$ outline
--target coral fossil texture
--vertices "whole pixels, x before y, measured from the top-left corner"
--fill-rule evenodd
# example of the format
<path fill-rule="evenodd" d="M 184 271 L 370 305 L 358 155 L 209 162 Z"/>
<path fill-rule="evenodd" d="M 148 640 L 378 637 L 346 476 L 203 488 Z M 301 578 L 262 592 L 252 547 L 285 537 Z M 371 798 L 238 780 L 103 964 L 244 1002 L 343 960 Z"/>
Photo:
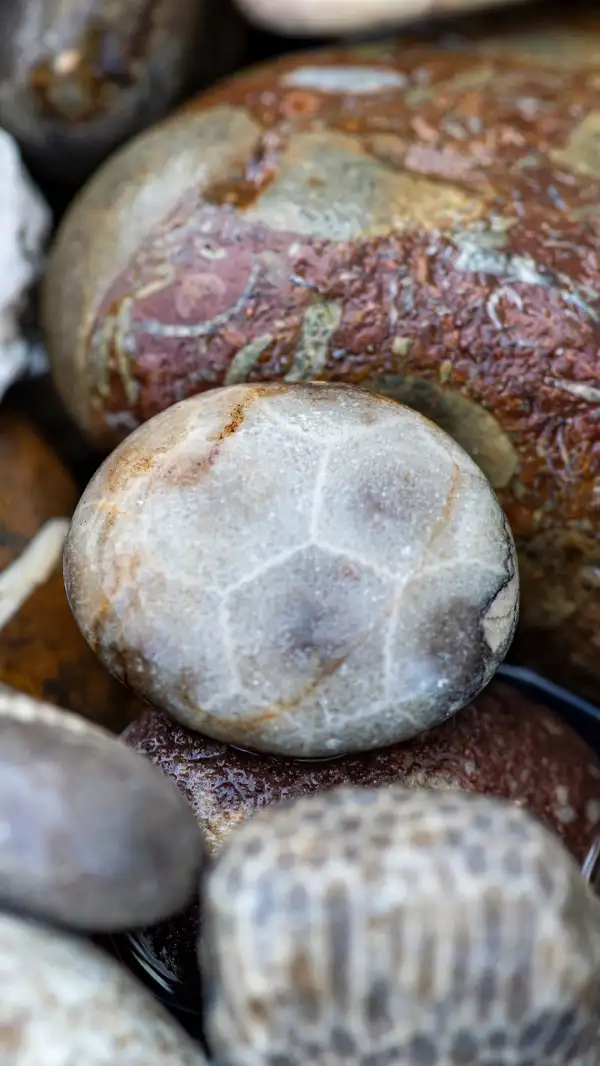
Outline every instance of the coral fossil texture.
<path fill-rule="evenodd" d="M 388 393 L 431 416 L 463 445 L 486 472 L 508 515 L 520 551 L 523 642 L 515 646 L 521 658 L 594 697 L 600 675 L 600 419 L 598 270 L 600 166 L 596 145 L 600 122 L 600 20 L 582 17 L 503 34 L 387 42 L 284 58 L 247 72 L 203 95 L 122 152 L 92 181 L 62 226 L 46 285 L 46 322 L 55 377 L 74 414 L 89 433 L 107 444 L 176 399 L 215 385 L 268 378 L 349 380 Z"/>

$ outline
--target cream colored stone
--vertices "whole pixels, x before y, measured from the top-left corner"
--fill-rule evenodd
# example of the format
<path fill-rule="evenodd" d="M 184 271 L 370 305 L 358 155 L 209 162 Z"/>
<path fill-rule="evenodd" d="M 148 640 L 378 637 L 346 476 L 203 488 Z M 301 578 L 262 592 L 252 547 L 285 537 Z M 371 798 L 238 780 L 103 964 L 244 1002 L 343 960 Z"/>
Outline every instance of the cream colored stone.
<path fill-rule="evenodd" d="M 375 747 L 411 736 L 451 715 L 488 681 L 510 644 L 517 613 L 518 582 L 512 537 L 498 503 L 480 469 L 452 439 L 416 412 L 389 400 L 346 385 L 241 385 L 215 390 L 169 408 L 131 435 L 100 468 L 78 505 L 65 548 L 65 579 L 70 602 L 81 628 L 109 669 L 150 702 L 214 738 L 263 750 L 299 755 L 322 755 Z"/>
<path fill-rule="evenodd" d="M 269 29 L 294 34 L 341 34 L 364 30 L 372 31 L 391 27 L 422 16 L 448 15 L 452 13 L 516 3 L 520 0 L 440 0 L 295 0 L 294 4 L 286 0 L 238 0 L 238 4 L 244 13 L 254 22 Z"/>
<path fill-rule="evenodd" d="M 123 1066 L 205 1066 L 206 1060 L 201 1050 L 170 1017 L 162 1006 L 118 964 L 103 952 L 82 940 L 6 914 L 0 914 L 0 1059 L 2 1066 Z"/>

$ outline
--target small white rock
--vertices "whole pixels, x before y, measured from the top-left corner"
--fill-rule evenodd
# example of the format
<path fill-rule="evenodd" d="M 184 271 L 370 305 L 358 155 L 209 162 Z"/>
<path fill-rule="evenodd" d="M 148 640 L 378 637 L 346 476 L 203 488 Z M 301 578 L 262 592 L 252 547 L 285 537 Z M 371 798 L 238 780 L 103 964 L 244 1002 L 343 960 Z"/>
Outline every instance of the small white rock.
<path fill-rule="evenodd" d="M 43 262 L 43 247 L 51 225 L 51 213 L 44 199 L 31 180 L 22 163 L 16 141 L 5 131 L 0 128 L 0 399 L 12 383 L 26 372 L 39 370 L 40 348 L 26 340 L 21 333 L 19 317 L 24 306 L 28 291 L 41 273 Z"/>
<path fill-rule="evenodd" d="M 204 1055 L 148 992 L 111 958 L 85 941 L 13 916 L 0 915 L 0 1063 L 4 1066 L 164 1066 L 206 1066 Z"/>

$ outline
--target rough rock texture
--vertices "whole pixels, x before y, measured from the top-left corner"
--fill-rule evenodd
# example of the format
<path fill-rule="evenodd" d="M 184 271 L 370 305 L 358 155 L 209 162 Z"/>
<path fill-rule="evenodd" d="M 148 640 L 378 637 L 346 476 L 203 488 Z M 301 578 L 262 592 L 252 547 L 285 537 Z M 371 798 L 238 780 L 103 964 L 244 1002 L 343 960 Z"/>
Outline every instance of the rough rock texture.
<path fill-rule="evenodd" d="M 195 818 L 175 786 L 149 764 L 108 733 L 78 717 L 0 686 L 0 905 L 74 927 L 101 931 L 133 928 L 174 914 L 193 897 L 203 851 L 202 840 Z"/>
<path fill-rule="evenodd" d="M 479 463 L 500 496 L 521 551 L 523 660 L 595 699 L 600 679 L 600 433 L 599 162 L 596 146 L 600 120 L 600 20 L 594 16 L 543 28 L 540 14 L 529 30 L 479 39 L 412 40 L 287 57 L 241 75 L 199 99 L 123 151 L 90 183 L 64 222 L 52 255 L 45 291 L 45 321 L 56 380 L 69 407 L 87 432 L 108 444 L 174 400 L 215 385 L 280 377 L 295 381 L 309 377 L 360 382 L 416 406 L 452 434 Z"/>
<path fill-rule="evenodd" d="M 382 750 L 318 762 L 267 757 L 227 747 L 183 728 L 161 712 L 148 710 L 125 730 L 124 741 L 149 758 L 178 785 L 196 815 L 209 849 L 214 853 L 225 842 L 232 828 L 264 807 L 345 784 L 372 787 L 398 783 L 407 787 L 484 793 L 509 800 L 532 812 L 555 832 L 581 863 L 600 830 L 600 759 L 556 714 L 524 697 L 510 687 L 494 680 L 474 701 L 446 723 L 406 743 Z M 198 926 L 198 910 L 194 904 L 186 912 L 136 937 L 137 951 L 144 953 L 151 968 L 162 969 L 191 1004 L 198 1004 L 197 973 L 194 956 L 194 941 Z"/>
<path fill-rule="evenodd" d="M 45 364 L 41 350 L 23 335 L 20 318 L 26 307 L 30 287 L 41 274 L 43 245 L 50 229 L 51 218 L 49 208 L 23 167 L 17 146 L 8 133 L 0 128 L 0 400 L 9 386 L 26 371 L 36 371 Z"/>
<path fill-rule="evenodd" d="M 126 970 L 102 952 L 84 941 L 11 916 L 0 914 L 0 1059 L 4 1066 L 105 1066 L 112 1063 L 128 1066 L 205 1066 L 206 1061 L 199 1047 L 183 1032 L 150 994 L 133 980 Z"/>
<path fill-rule="evenodd" d="M 373 748 L 412 736 L 450 716 L 488 682 L 511 642 L 518 609 L 518 581 L 512 537 L 499 504 L 476 464 L 439 428 L 410 409 L 351 386 L 270 384 L 233 386 L 188 399 L 142 426 L 104 462 L 81 498 L 65 544 L 64 569 L 67 594 L 81 630 L 106 666 L 143 698 L 196 729 L 224 742 L 291 755 L 323 755 Z"/>
<path fill-rule="evenodd" d="M 68 605 L 62 574 L 62 552 L 70 516 L 77 500 L 76 486 L 58 460 L 24 417 L 6 406 L 0 413 L 0 681 L 32 696 L 63 706 L 118 732 L 144 707 L 104 669 L 81 636 Z"/>
<path fill-rule="evenodd" d="M 0 121 L 19 141 L 27 154 L 43 171 L 44 175 L 76 182 L 91 171 L 119 143 L 163 116 L 186 88 L 195 88 L 230 68 L 239 51 L 239 27 L 226 0 L 76 0 L 11 0 L 0 12 Z"/>
<path fill-rule="evenodd" d="M 294 4 L 282 0 L 237 0 L 238 4 L 250 20 L 273 31 L 288 34 L 331 34 L 337 36 L 362 30 L 371 33 L 412 19 L 436 16 L 447 16 L 460 12 L 499 5 L 511 5 L 517 0 L 295 0 Z"/>
<path fill-rule="evenodd" d="M 342 1066 L 467 1063 L 478 1066 L 494 1062 L 516 1066 L 596 1066 L 600 1061 L 600 901 L 588 891 L 573 860 L 553 836 L 523 811 L 488 798 L 396 789 L 342 789 L 269 809 L 236 830 L 219 857 L 206 886 L 204 939 L 200 954 L 207 986 L 207 1034 L 213 1055 L 222 1066 Z"/>

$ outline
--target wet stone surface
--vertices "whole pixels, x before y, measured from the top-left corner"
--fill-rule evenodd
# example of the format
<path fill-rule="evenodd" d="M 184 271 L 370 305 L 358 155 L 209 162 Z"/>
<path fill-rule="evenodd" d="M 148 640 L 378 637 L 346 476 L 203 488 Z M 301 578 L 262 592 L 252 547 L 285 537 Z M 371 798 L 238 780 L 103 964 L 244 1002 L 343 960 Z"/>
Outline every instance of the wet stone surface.
<path fill-rule="evenodd" d="M 105 931 L 137 927 L 169 916 L 194 897 L 203 851 L 201 837 L 193 814 L 171 782 L 109 734 L 78 717 L 0 686 L 0 805 L 2 832 L 0 836 L 0 906 L 76 928 Z"/>
<path fill-rule="evenodd" d="M 226 382 L 319 379 L 359 382 L 407 401 L 447 428 L 480 464 L 504 505 L 524 561 L 522 659 L 593 698 L 599 681 L 600 585 L 600 434 L 597 354 L 600 341 L 598 286 L 600 168 L 595 147 L 600 111 L 600 22 L 591 14 L 543 23 L 540 12 L 529 23 L 507 19 L 508 30 L 487 36 L 469 28 L 437 40 L 426 36 L 282 58 L 238 76 L 190 104 L 126 150 L 93 180 L 65 220 L 54 249 L 46 282 L 45 319 L 55 377 L 74 416 L 92 437 L 108 446 L 155 412 L 188 395 Z"/>
<path fill-rule="evenodd" d="M 62 573 L 62 552 L 70 518 L 78 497 L 77 488 L 71 476 L 25 416 L 5 401 L 0 414 L 0 682 L 25 692 L 30 696 L 62 706 L 117 732 L 143 708 L 143 704 L 107 673 L 81 635 L 67 603 Z"/>
<path fill-rule="evenodd" d="M 126 730 L 123 739 L 175 781 L 193 810 L 211 851 L 216 853 L 227 840 L 232 829 L 267 806 L 345 785 L 368 787 L 395 785 L 439 791 L 459 790 L 506 799 L 531 812 L 553 831 L 580 863 L 600 831 L 600 759 L 570 727 L 549 710 L 495 680 L 473 702 L 447 722 L 410 741 L 383 750 L 320 762 L 275 758 L 233 749 L 182 727 L 161 712 L 148 710 Z M 194 942 L 199 920 L 195 905 L 184 914 L 143 934 L 138 946 L 181 987 L 181 996 L 198 997 Z"/>
<path fill-rule="evenodd" d="M 83 940 L 13 916 L 0 913 L 0 1058 L 4 1066 L 34 1066 L 52 1062 L 53 1066 L 105 1066 L 113 1061 L 128 1066 L 204 1066 L 206 1061 L 201 1050 L 176 1024 L 150 994 L 135 982 L 126 970 L 102 952 Z"/>
<path fill-rule="evenodd" d="M 264 810 L 231 834 L 207 880 L 200 957 L 207 995 L 207 1034 L 214 1058 L 231 1066 L 326 1064 L 401 1063 L 542 1063 L 596 1066 L 600 1059 L 597 1036 L 600 1013 L 600 902 L 582 881 L 577 865 L 553 835 L 523 810 L 484 797 L 399 789 L 338 789 Z"/>
<path fill-rule="evenodd" d="M 70 603 L 84 635 L 109 669 L 152 705 L 166 709 L 184 723 L 222 741 L 282 754 L 319 756 L 369 749 L 414 735 L 452 715 L 488 682 L 510 645 L 518 607 L 518 584 L 512 536 L 490 485 L 469 457 L 431 422 L 392 401 L 349 386 L 276 384 L 225 388 L 182 402 L 140 428 L 103 464 L 78 505 L 65 547 L 65 580 Z"/>

